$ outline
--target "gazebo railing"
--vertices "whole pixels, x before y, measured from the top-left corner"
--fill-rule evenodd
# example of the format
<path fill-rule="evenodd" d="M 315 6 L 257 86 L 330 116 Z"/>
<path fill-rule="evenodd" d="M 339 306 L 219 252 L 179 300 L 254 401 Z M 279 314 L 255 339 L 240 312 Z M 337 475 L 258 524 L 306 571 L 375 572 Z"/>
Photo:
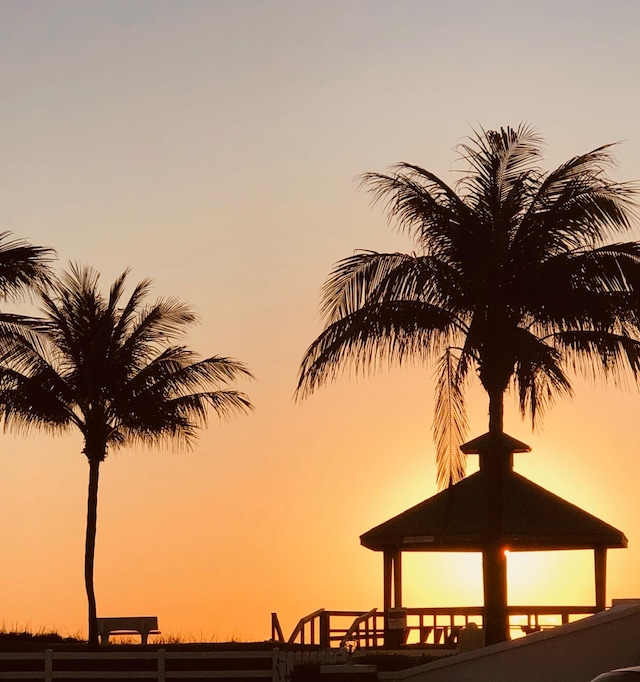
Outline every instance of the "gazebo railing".
<path fill-rule="evenodd" d="M 404 641 L 409 644 L 421 644 L 436 648 L 455 648 L 459 631 L 473 622 L 481 628 L 483 624 L 483 607 L 431 607 L 429 608 L 406 608 L 407 624 Z M 513 639 L 539 630 L 548 629 L 594 614 L 597 610 L 595 606 L 553 606 L 532 605 L 528 606 L 508 606 L 510 634 Z"/>
<path fill-rule="evenodd" d="M 545 629 L 550 629 L 594 614 L 601 610 L 595 606 L 512 606 L 508 607 L 510 626 L 512 631 L 519 629 L 522 633 L 527 634 Z"/>

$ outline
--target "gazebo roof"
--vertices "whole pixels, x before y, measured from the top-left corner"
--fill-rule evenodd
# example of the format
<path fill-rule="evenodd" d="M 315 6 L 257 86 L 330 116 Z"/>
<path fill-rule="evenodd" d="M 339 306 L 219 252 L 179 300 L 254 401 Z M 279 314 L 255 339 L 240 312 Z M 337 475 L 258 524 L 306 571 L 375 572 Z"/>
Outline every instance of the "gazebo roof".
<path fill-rule="evenodd" d="M 363 534 L 360 539 L 363 546 L 376 551 L 481 551 L 486 534 L 487 505 L 486 498 L 485 471 L 481 470 Z M 504 471 L 503 545 L 511 551 L 536 551 L 627 547 L 628 540 L 622 532 L 511 470 Z M 483 436 L 462 446 L 467 453 L 484 449 Z M 510 438 L 514 453 L 529 451 L 528 446 Z"/>
<path fill-rule="evenodd" d="M 490 433 L 486 433 L 460 446 L 460 450 L 465 454 L 480 454 L 485 452 L 491 447 L 491 437 Z M 529 453 L 532 447 L 504 433 L 500 435 L 499 444 L 510 453 Z"/>

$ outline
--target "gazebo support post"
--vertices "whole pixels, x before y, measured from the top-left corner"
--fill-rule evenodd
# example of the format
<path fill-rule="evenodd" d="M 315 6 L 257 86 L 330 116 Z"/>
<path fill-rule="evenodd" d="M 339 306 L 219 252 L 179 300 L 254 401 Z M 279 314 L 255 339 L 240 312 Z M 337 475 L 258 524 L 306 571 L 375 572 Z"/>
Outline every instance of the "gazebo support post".
<path fill-rule="evenodd" d="M 483 626 L 486 645 L 495 644 L 509 639 L 509 624 L 507 594 L 507 563 L 502 539 L 503 533 L 505 479 L 512 466 L 513 458 L 504 440 L 502 428 L 502 392 L 498 397 L 490 402 L 490 430 L 487 450 L 480 452 L 480 468 L 485 478 L 487 527 L 483 557 L 483 589 L 484 605 Z"/>
<path fill-rule="evenodd" d="M 393 582 L 394 586 L 393 605 L 396 608 L 402 608 L 402 553 L 400 549 L 393 555 Z"/>
<path fill-rule="evenodd" d="M 398 648 L 404 642 L 404 627 L 399 627 L 398 614 L 393 614 L 394 618 L 390 617 L 393 609 L 400 609 L 402 605 L 402 587 L 401 550 L 397 549 L 392 551 L 385 551 L 383 555 L 384 565 L 384 643 L 387 648 Z"/>
<path fill-rule="evenodd" d="M 385 631 L 387 628 L 388 612 L 391 607 L 392 603 L 393 568 L 393 554 L 388 551 L 384 551 L 383 556 L 383 579 L 384 591 L 383 602 L 385 617 Z"/>
<path fill-rule="evenodd" d="M 506 559 L 503 548 L 499 545 L 488 548 L 483 553 L 483 581 L 484 603 L 483 627 L 485 631 L 485 640 L 487 645 L 501 642 L 509 639 L 509 627 L 507 606 L 507 574 Z"/>
<path fill-rule="evenodd" d="M 595 587 L 596 609 L 598 611 L 603 611 L 606 607 L 606 579 L 607 557 L 607 547 L 596 547 L 594 551 L 595 577 Z"/>

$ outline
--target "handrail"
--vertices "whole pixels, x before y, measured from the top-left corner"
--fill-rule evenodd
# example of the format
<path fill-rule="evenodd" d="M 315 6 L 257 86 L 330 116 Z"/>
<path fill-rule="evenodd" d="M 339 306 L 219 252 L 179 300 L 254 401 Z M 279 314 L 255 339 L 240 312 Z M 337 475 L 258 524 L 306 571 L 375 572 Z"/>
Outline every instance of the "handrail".
<path fill-rule="evenodd" d="M 271 617 L 271 640 L 281 643 L 285 643 L 284 635 L 276 612 L 272 612 Z"/>
<path fill-rule="evenodd" d="M 324 607 L 300 619 L 288 641 L 288 644 L 294 644 L 296 638 L 303 630 L 305 625 L 311 622 L 325 612 Z"/>
<path fill-rule="evenodd" d="M 507 606 L 509 614 L 519 614 L 523 612 L 537 612 L 541 614 L 549 615 L 565 613 L 576 614 L 592 614 L 597 612 L 598 608 L 595 606 L 566 606 L 562 605 L 554 606 L 532 605 L 527 605 L 523 606 Z"/>
<path fill-rule="evenodd" d="M 341 639 L 344 641 L 353 637 L 357 632 L 361 623 L 367 620 L 373 616 L 377 613 L 377 608 L 374 608 L 368 612 L 361 615 L 357 616 L 351 625 L 346 632 L 344 637 Z"/>
<path fill-rule="evenodd" d="M 595 613 L 599 610 L 594 606 L 582 605 L 578 606 L 556 605 L 509 605 L 507 608 L 509 615 L 517 615 L 536 612 L 547 615 L 566 613 L 575 614 L 586 614 Z M 445 615 L 449 614 L 462 615 L 466 614 L 483 615 L 484 609 L 482 606 L 464 606 L 460 607 L 406 607 L 405 609 L 408 614 L 413 614 L 426 613 L 438 615 Z"/>

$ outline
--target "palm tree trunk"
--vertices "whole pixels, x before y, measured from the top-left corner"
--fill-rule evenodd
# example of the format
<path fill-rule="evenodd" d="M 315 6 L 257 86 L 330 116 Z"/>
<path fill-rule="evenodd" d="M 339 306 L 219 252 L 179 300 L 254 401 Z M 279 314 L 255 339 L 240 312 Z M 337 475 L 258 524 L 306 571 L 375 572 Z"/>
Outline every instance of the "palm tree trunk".
<path fill-rule="evenodd" d="M 504 392 L 498 388 L 489 392 L 489 422 L 490 446 L 485 467 L 485 482 L 487 494 L 487 531 L 483 559 L 484 624 L 486 645 L 493 644 L 509 639 L 509 630 L 507 600 L 507 568 L 502 539 L 504 484 L 504 477 L 507 466 L 506 454 L 502 443 L 503 427 L 503 410 Z"/>
<path fill-rule="evenodd" d="M 88 603 L 88 643 L 89 649 L 98 648 L 99 643 L 98 638 L 96 601 L 94 587 L 94 572 L 95 544 L 97 525 L 97 506 L 100 459 L 89 458 L 90 473 L 88 491 L 85 555 L 85 584 Z"/>
<path fill-rule="evenodd" d="M 489 392 L 489 432 L 494 436 L 500 437 L 504 431 L 504 391 L 499 389 L 495 389 Z"/>

